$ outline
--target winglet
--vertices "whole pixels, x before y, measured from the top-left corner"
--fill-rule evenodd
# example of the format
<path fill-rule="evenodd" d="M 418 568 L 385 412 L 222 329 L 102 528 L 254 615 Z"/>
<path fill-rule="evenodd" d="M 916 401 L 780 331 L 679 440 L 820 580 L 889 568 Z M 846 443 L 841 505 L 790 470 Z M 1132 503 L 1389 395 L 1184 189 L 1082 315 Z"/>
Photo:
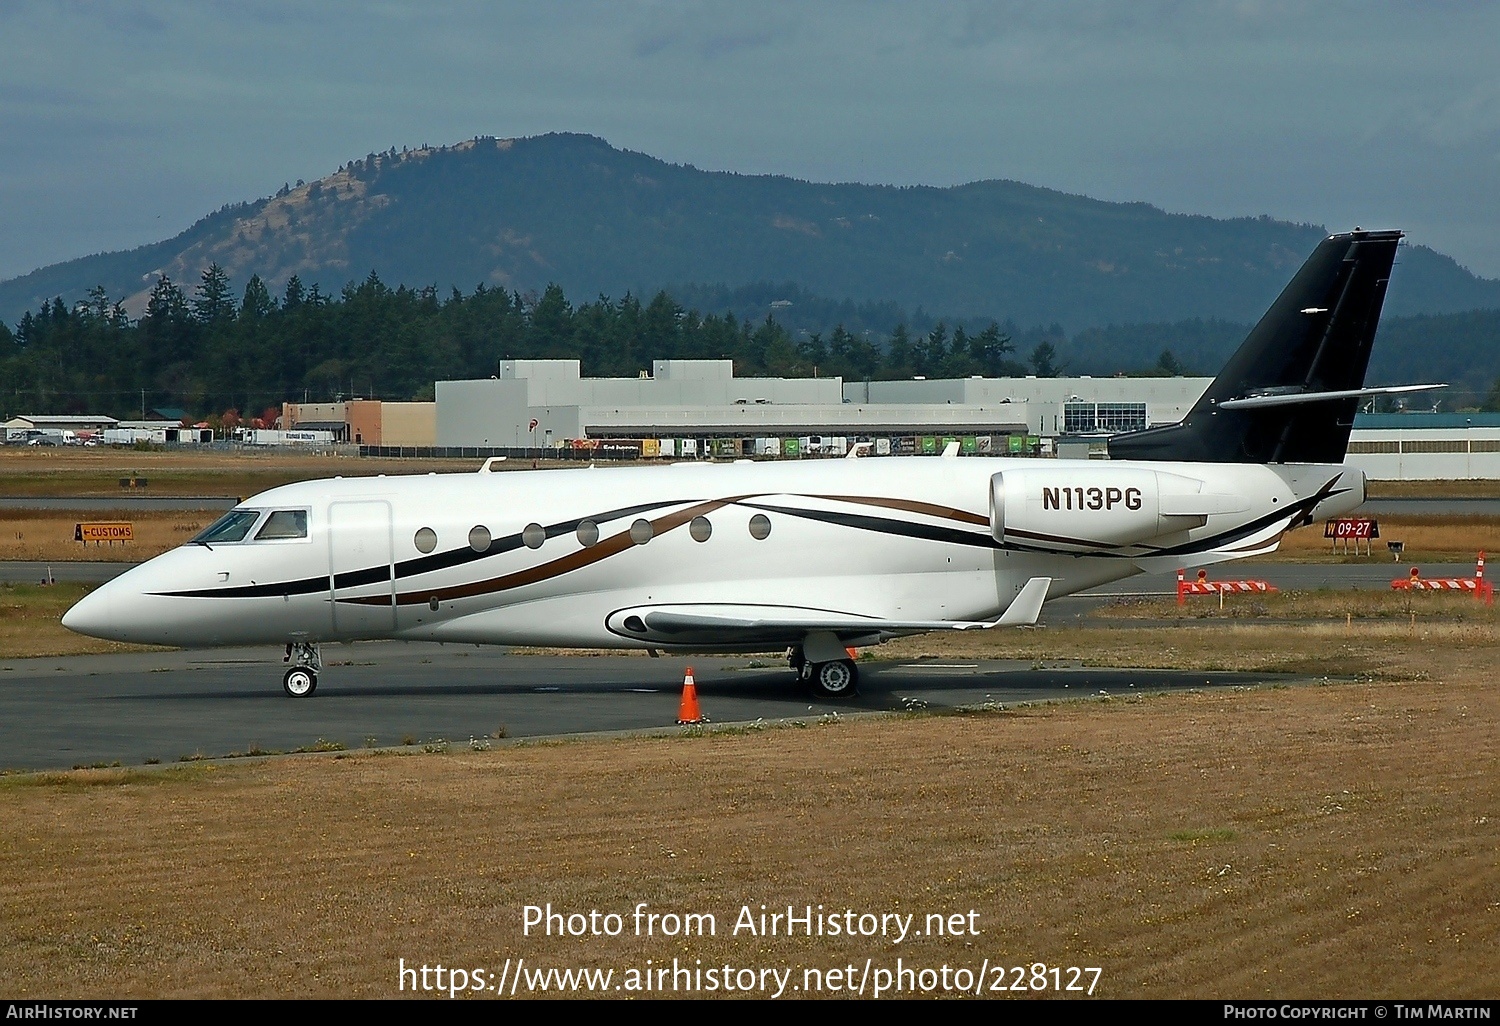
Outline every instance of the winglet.
<path fill-rule="evenodd" d="M 958 457 L 960 453 L 960 443 L 956 440 L 947 442 L 940 456 L 950 459 Z"/>
<path fill-rule="evenodd" d="M 493 472 L 492 468 L 494 463 L 506 461 L 507 456 L 492 456 L 486 459 L 478 471 L 480 473 L 489 473 Z"/>
<path fill-rule="evenodd" d="M 1005 611 L 994 624 L 998 626 L 1011 626 L 1034 625 L 1038 619 L 1052 581 L 1051 577 L 1035 577 L 1030 579 Z"/>
<path fill-rule="evenodd" d="M 854 443 L 849 449 L 845 457 L 847 459 L 854 459 L 864 457 L 873 447 L 875 443 L 868 441 L 860 441 Z"/>

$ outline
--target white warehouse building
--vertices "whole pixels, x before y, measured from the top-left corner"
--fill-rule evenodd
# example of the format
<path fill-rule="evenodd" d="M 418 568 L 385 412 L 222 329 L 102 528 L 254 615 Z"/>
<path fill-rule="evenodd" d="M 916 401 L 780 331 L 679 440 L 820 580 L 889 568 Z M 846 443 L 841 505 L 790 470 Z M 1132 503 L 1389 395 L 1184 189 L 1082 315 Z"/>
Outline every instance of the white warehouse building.
<path fill-rule="evenodd" d="M 1179 422 L 1214 379 L 1203 377 L 1026 377 L 1020 378 L 982 378 L 848 382 L 842 387 L 846 402 L 988 407 L 1013 406 L 1029 434 L 1046 437 L 1116 433 Z"/>
<path fill-rule="evenodd" d="M 732 360 L 658 360 L 650 374 L 635 378 L 584 378 L 577 360 L 504 360 L 496 378 L 436 382 L 437 444 L 441 447 L 547 447 L 569 439 L 673 436 L 838 435 L 987 434 L 1026 433 L 1026 422 L 1020 409 L 1004 404 L 977 404 L 938 408 L 925 401 L 861 403 L 848 401 L 841 378 L 735 378 Z"/>
<path fill-rule="evenodd" d="M 574 439 L 749 438 L 756 436 L 846 436 L 850 439 L 922 436 L 1026 436 L 1041 443 L 1025 451 L 1104 458 L 1108 435 L 1179 422 L 1213 380 L 1206 377 L 983 378 L 850 382 L 837 378 L 736 378 L 731 360 L 662 360 L 638 378 L 584 378 L 577 360 L 516 360 L 504 362 L 493 379 L 436 382 L 438 447 L 542 448 Z M 1348 462 L 1376 480 L 1414 480 L 1500 478 L 1500 414 L 1358 414 L 1350 442 Z M 1006 452 L 999 444 L 977 451 Z M 912 451 L 882 445 L 880 451 Z"/>

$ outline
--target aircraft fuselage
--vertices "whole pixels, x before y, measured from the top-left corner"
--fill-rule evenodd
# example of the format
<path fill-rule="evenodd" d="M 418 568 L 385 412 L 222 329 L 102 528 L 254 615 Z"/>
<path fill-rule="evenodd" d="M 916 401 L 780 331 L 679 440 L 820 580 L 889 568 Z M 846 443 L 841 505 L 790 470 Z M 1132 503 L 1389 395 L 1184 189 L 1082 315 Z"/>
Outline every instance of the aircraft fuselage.
<path fill-rule="evenodd" d="M 1288 526 L 1352 509 L 1364 499 L 1363 475 L 1341 466 L 893 457 L 887 458 L 341 478 L 292 484 L 260 493 L 238 506 L 248 524 L 240 540 L 190 543 L 156 557 L 99 588 L 65 615 L 65 627 L 119 641 L 192 647 L 260 643 L 312 643 L 385 638 L 520 645 L 736 649 L 798 644 L 795 627 L 666 636 L 640 626 L 649 612 L 777 610 L 869 624 L 869 631 L 836 630 L 842 643 L 864 644 L 903 632 L 882 624 L 994 620 L 1031 579 L 1051 578 L 1048 597 L 1070 594 L 1140 572 L 1209 563 L 1271 550 Z"/>

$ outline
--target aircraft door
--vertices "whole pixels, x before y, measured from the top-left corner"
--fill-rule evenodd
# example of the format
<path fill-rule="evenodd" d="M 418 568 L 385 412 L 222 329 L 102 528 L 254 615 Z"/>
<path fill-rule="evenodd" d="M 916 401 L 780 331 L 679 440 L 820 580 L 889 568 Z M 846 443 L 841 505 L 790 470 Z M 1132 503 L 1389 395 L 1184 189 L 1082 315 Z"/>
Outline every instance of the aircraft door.
<path fill-rule="evenodd" d="M 329 562 L 332 629 L 336 637 L 383 636 L 395 628 L 396 602 L 393 560 L 392 513 L 390 503 L 385 501 L 347 501 L 332 503 L 329 508 Z"/>

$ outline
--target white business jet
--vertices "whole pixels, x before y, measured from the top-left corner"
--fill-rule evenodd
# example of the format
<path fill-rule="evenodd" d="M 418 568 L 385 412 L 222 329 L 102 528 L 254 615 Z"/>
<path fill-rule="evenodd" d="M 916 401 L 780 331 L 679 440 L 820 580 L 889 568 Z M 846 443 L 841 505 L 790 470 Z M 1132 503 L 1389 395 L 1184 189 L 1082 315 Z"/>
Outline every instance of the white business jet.
<path fill-rule="evenodd" d="M 1273 551 L 1288 528 L 1354 509 L 1364 500 L 1364 474 L 1342 465 L 1355 408 L 1363 397 L 1390 390 L 1362 384 L 1400 232 L 1354 231 L 1323 241 L 1181 424 L 1112 438 L 1109 461 L 918 457 L 712 464 L 467 474 L 338 478 L 280 486 L 248 499 L 189 542 L 103 585 L 65 613 L 64 626 L 102 639 L 190 647 L 277 642 L 287 647 L 286 693 L 305 697 L 315 691 L 322 642 L 378 639 L 691 651 L 790 650 L 792 666 L 818 696 L 853 695 L 858 675 L 850 650 L 912 633 L 1035 624 L 1044 601 L 1136 574 L 1211 563 Z"/>

